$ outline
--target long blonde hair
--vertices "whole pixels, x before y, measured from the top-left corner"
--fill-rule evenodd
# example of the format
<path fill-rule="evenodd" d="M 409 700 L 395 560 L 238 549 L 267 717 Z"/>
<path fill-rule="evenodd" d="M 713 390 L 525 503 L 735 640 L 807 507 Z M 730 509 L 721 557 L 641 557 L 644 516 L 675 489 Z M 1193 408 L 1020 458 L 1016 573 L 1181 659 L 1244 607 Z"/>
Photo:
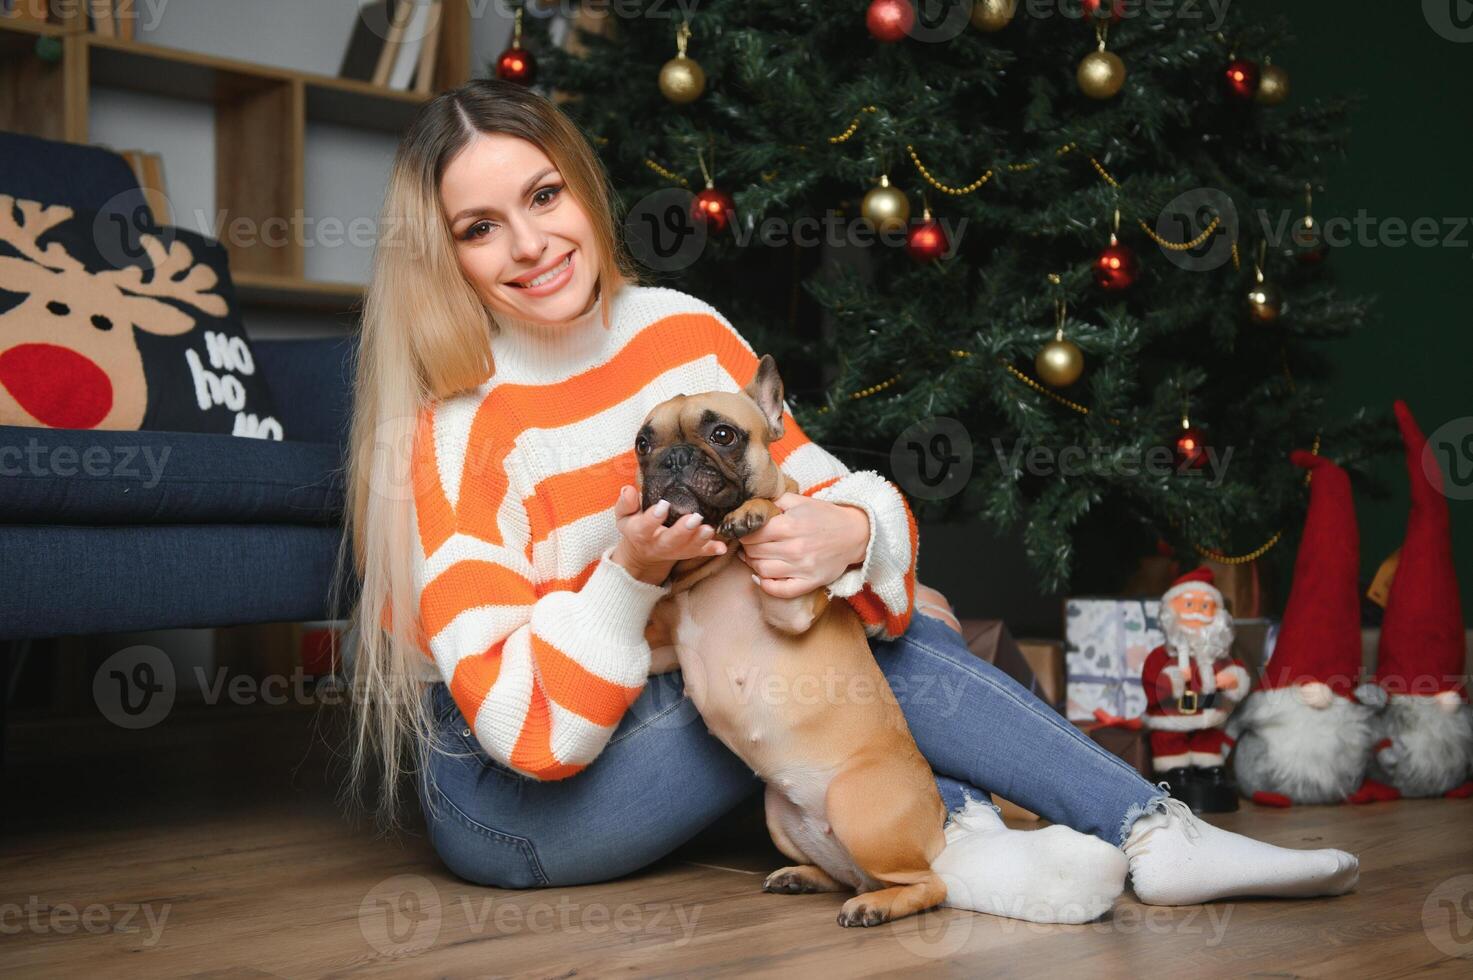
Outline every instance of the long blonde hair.
<path fill-rule="evenodd" d="M 359 793 L 374 762 L 382 763 L 383 780 L 374 809 L 382 827 L 396 824 L 401 777 L 425 764 L 434 728 L 411 662 L 423 661 L 414 578 L 411 457 L 422 414 L 436 401 L 477 387 L 495 372 L 490 342 L 498 326 L 460 269 L 440 197 L 440 181 L 449 162 L 479 134 L 504 134 L 528 140 L 547 155 L 592 224 L 604 327 L 609 327 L 610 297 L 639 277 L 616 231 L 619 217 L 606 170 L 577 126 L 547 98 L 509 81 L 477 80 L 434 98 L 419 112 L 397 149 L 381 218 L 381 232 L 365 302 L 356 366 L 355 397 L 347 464 L 348 505 L 337 582 L 345 581 L 349 550 L 361 587 L 350 617 L 356 640 L 349 790 Z"/>

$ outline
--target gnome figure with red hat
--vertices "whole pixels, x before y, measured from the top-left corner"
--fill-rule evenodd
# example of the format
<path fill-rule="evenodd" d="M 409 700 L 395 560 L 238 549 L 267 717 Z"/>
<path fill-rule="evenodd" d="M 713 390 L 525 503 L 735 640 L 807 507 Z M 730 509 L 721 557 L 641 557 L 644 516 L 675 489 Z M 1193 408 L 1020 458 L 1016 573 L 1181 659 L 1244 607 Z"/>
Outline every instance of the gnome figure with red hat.
<path fill-rule="evenodd" d="M 1297 450 L 1289 457 L 1294 464 L 1310 471 L 1310 503 L 1294 569 L 1293 583 L 1275 647 L 1258 685 L 1229 722 L 1229 733 L 1238 739 L 1233 769 L 1243 794 L 1262 805 L 1280 806 L 1370 801 L 1381 797 L 1379 786 L 1363 786 L 1371 743 L 1373 708 L 1357 701 L 1357 680 L 1361 667 L 1358 531 L 1347 473 L 1325 457 Z"/>
<path fill-rule="evenodd" d="M 1247 694 L 1252 681 L 1244 665 L 1229 654 L 1233 639 L 1232 621 L 1209 568 L 1201 567 L 1177 579 L 1161 598 L 1160 623 L 1166 642 L 1151 652 L 1142 669 L 1142 682 L 1147 703 L 1142 725 L 1149 730 L 1154 771 L 1165 777 L 1173 796 L 1200 812 L 1225 812 L 1237 809 L 1237 792 L 1225 775 L 1224 764 L 1233 742 L 1222 728 L 1235 706 Z"/>
<path fill-rule="evenodd" d="M 1403 797 L 1473 796 L 1473 714 L 1470 710 L 1464 669 L 1465 633 L 1451 546 L 1449 510 L 1437 461 L 1428 457 L 1426 439 L 1403 401 L 1393 405 L 1404 443 L 1411 499 L 1407 530 L 1388 596 L 1380 636 L 1376 686 L 1385 702 L 1375 721 L 1377 738 L 1371 761 L 1371 775 Z"/>

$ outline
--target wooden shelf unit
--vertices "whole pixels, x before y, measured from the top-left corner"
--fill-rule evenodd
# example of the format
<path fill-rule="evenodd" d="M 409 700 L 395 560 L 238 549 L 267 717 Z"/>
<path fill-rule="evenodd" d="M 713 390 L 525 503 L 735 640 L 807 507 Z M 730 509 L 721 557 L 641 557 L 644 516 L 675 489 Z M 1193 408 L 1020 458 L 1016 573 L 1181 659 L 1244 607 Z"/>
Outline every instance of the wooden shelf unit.
<path fill-rule="evenodd" d="M 262 229 L 267 221 L 292 221 L 304 213 L 306 125 L 312 122 L 394 133 L 403 131 L 428 96 L 352 80 L 235 60 L 65 27 L 0 19 L 0 128 L 79 144 L 88 142 L 90 96 L 96 86 L 211 104 L 215 109 L 216 205 L 228 222 L 243 219 Z M 224 237 L 233 275 L 246 301 L 302 309 L 348 309 L 361 302 L 362 286 L 305 279 L 305 246 L 291 236 L 274 244 L 262 233 L 241 244 Z M 439 91 L 460 85 L 470 77 L 470 15 L 467 3 L 444 3 L 433 89 Z M 36 55 L 36 43 L 45 36 L 61 42 L 61 58 L 48 62 Z"/>

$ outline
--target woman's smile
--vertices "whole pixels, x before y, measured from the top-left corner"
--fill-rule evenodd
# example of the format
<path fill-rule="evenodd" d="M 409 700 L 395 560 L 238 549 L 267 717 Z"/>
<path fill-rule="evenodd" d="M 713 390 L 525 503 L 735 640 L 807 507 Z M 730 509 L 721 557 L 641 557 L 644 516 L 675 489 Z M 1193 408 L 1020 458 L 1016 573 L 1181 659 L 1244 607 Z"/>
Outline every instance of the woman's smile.
<path fill-rule="evenodd" d="M 573 279 L 574 250 L 570 250 L 550 264 L 511 281 L 510 285 L 522 290 L 529 295 L 540 297 L 553 294 Z"/>

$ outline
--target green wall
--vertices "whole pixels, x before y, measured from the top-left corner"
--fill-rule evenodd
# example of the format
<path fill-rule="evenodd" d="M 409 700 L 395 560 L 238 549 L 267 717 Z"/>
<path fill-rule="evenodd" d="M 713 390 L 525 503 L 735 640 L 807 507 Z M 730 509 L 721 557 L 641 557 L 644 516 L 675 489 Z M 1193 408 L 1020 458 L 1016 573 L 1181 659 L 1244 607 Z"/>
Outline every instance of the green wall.
<path fill-rule="evenodd" d="M 1361 209 L 1377 219 L 1473 220 L 1473 40 L 1458 44 L 1439 35 L 1425 18 L 1420 0 L 1365 5 L 1315 0 L 1273 3 L 1253 0 L 1248 9 L 1281 12 L 1291 19 L 1297 40 L 1273 58 L 1292 72 L 1292 100 L 1355 92 L 1364 100 L 1353 116 L 1348 156 L 1328 172 L 1325 193 L 1316 196 L 1316 217 L 1355 217 Z M 1355 244 L 1333 251 L 1330 260 L 1343 290 L 1379 296 L 1373 321 L 1354 338 L 1331 343 L 1337 375 L 1334 405 L 1347 410 L 1363 405 L 1387 410 L 1396 397 L 1404 398 L 1427 434 L 1453 419 L 1473 416 L 1473 228 L 1462 227 L 1460 245 L 1428 247 Z M 1408 496 L 1404 466 L 1400 456 L 1382 461 L 1375 475 L 1391 490 L 1387 500 L 1358 496 L 1363 571 L 1368 577 L 1403 538 Z M 1473 502 L 1452 500 L 1454 554 L 1459 564 L 1464 612 L 1473 621 Z M 1459 0 L 1438 0 L 1456 8 Z"/>

